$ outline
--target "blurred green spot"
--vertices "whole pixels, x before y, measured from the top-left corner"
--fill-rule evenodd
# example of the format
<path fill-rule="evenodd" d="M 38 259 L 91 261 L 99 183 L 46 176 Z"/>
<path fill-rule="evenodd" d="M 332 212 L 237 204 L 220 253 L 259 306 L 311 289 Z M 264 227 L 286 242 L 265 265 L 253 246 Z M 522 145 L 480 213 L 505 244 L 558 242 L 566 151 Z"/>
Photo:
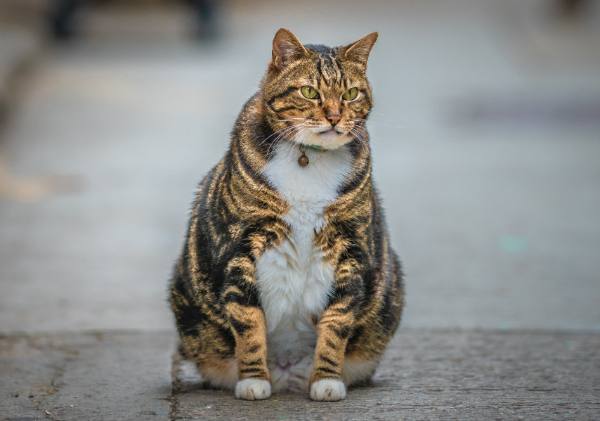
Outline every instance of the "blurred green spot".
<path fill-rule="evenodd" d="M 525 252 L 527 248 L 527 240 L 522 237 L 510 235 L 507 235 L 500 237 L 499 242 L 500 249 L 505 252 L 511 254 L 517 254 Z"/>

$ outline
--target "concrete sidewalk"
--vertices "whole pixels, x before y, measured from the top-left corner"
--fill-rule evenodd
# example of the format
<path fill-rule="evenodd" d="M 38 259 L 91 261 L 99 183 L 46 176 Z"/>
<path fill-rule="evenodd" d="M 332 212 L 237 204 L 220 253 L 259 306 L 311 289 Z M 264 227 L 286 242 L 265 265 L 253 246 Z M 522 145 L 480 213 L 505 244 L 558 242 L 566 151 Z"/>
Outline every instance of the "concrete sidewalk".
<path fill-rule="evenodd" d="M 169 419 L 170 373 L 170 360 L 174 341 L 172 335 L 158 332 L 150 334 L 131 333 L 96 333 L 53 334 L 29 336 L 5 336 L 0 339 L 0 375 L 2 379 L 0 405 L 1 419 L 104 420 L 139 420 L 147 418 Z"/>
<path fill-rule="evenodd" d="M 107 332 L 0 337 L 0 413 L 5 420 L 21 421 L 38 419 L 67 420 L 309 420 L 488 419 L 525 419 L 530 420 L 599 419 L 600 410 L 600 335 L 583 333 L 502 332 L 451 330 L 404 330 L 399 333 L 379 369 L 373 385 L 351 389 L 345 402 L 319 403 L 310 401 L 306 395 L 276 394 L 266 401 L 250 402 L 235 400 L 231 392 L 201 389 L 198 384 L 182 384 L 171 379 L 171 355 L 175 338 L 168 332 Z"/>

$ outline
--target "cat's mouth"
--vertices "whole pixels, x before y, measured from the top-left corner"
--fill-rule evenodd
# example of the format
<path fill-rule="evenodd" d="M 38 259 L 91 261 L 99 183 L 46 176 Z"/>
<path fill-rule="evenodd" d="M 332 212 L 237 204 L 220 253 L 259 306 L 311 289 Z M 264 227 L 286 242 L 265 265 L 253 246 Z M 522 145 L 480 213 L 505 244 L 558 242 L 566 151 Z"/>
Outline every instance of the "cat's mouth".
<path fill-rule="evenodd" d="M 343 133 L 338 132 L 335 128 L 331 127 L 331 128 L 320 131 L 317 133 L 320 135 L 326 136 L 331 135 L 340 135 Z"/>
<path fill-rule="evenodd" d="M 334 127 L 330 126 L 331 127 L 318 129 L 315 128 L 303 131 L 299 135 L 296 139 L 297 142 L 306 145 L 316 146 L 328 150 L 334 150 L 349 142 L 349 138 L 347 133 L 341 132 Z"/>

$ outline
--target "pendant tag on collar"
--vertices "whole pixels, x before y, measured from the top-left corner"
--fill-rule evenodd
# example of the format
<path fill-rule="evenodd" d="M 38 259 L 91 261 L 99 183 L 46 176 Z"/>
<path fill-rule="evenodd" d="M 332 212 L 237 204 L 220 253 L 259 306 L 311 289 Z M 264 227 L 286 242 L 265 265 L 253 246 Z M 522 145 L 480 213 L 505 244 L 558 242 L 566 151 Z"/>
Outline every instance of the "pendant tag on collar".
<path fill-rule="evenodd" d="M 305 167 L 308 166 L 309 162 L 309 159 L 304 150 L 301 150 L 301 154 L 299 158 L 298 159 L 298 163 L 301 167 Z"/>
<path fill-rule="evenodd" d="M 326 149 L 320 146 L 316 145 L 310 145 L 300 144 L 299 148 L 301 153 L 300 157 L 298 158 L 298 162 L 299 166 L 304 167 L 308 166 L 310 162 L 309 158 L 306 154 L 306 149 L 309 149 L 320 152 L 325 151 Z"/>

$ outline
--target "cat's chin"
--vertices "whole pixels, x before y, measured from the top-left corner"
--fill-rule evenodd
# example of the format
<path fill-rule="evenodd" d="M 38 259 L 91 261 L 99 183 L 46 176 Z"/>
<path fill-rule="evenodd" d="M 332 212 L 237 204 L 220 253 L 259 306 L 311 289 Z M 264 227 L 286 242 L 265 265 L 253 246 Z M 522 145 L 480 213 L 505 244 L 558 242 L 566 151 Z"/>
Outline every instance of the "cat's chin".
<path fill-rule="evenodd" d="M 298 136 L 294 139 L 297 143 L 309 146 L 315 146 L 323 149 L 330 150 L 338 149 L 351 141 L 352 139 L 350 135 L 337 133 L 333 130 L 329 132 L 321 133 L 305 132 Z"/>

